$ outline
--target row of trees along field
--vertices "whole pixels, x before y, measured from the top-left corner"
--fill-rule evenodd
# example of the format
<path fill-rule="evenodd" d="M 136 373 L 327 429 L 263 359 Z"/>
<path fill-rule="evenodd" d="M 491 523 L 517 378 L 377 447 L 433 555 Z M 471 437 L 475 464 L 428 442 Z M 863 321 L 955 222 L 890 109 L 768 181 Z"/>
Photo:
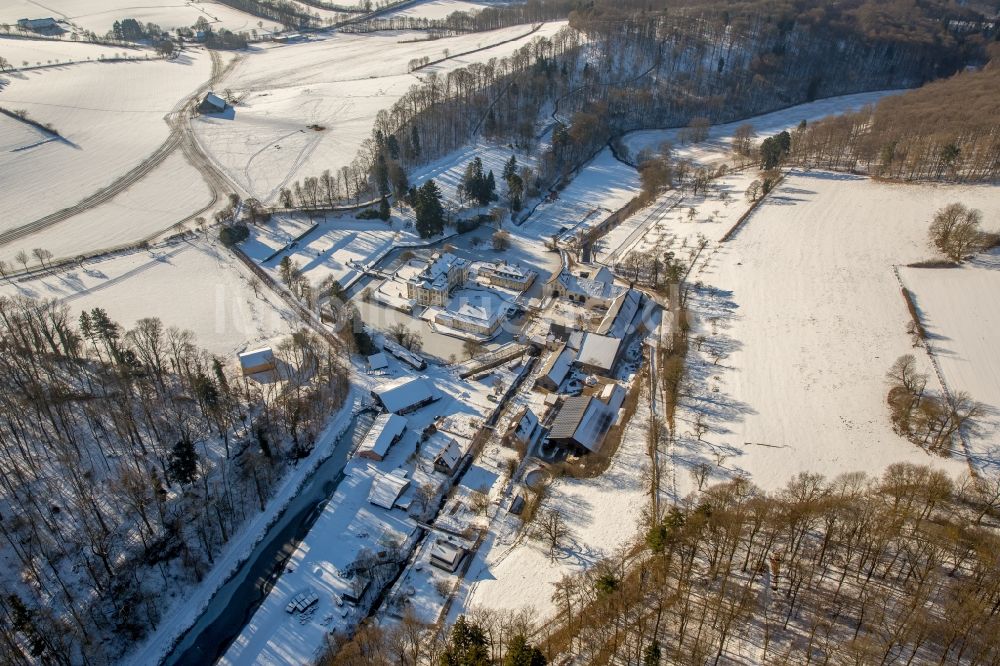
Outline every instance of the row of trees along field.
<path fill-rule="evenodd" d="M 1000 658 L 1000 537 L 996 531 L 1000 496 L 1000 482 L 967 476 L 957 484 L 942 472 L 911 464 L 893 464 L 877 479 L 858 472 L 828 480 L 817 474 L 799 474 L 780 491 L 767 494 L 743 479 L 709 487 L 658 515 L 647 515 L 647 532 L 641 541 L 618 551 L 584 573 L 565 576 L 551 588 L 556 617 L 538 618 L 530 609 L 517 613 L 473 609 L 463 621 L 462 637 L 474 626 L 486 639 L 485 647 L 466 661 L 449 660 L 455 634 L 420 625 L 409 616 L 397 625 L 365 628 L 325 663 L 342 665 L 421 664 L 543 664 L 542 659 L 510 662 L 507 650 L 524 636 L 552 663 L 663 665 L 667 664 L 995 664 Z"/>
<path fill-rule="evenodd" d="M 967 71 L 901 95 L 888 97 L 857 112 L 831 117 L 812 124 L 797 135 L 792 147 L 792 160 L 801 165 L 838 170 L 859 171 L 887 179 L 945 179 L 963 181 L 996 181 L 1000 175 L 1000 60 L 994 59 L 982 71 Z M 992 51 L 1000 58 L 1000 43 Z"/>
<path fill-rule="evenodd" d="M 757 2 L 714 4 L 683 2 L 666 10 L 652 10 L 641 2 L 601 3 L 570 13 L 570 28 L 548 38 L 537 38 L 508 57 L 449 72 L 445 77 L 431 73 L 377 119 L 375 132 L 396 138 L 403 147 L 401 162 L 407 167 L 433 160 L 468 142 L 477 133 L 530 149 L 537 139 L 541 109 L 555 107 L 552 121 L 543 124 L 553 128 L 551 147 L 542 157 L 539 176 L 550 185 L 569 175 L 611 137 L 638 128 L 684 126 L 697 117 L 711 123 L 728 122 L 819 98 L 867 90 L 913 87 L 931 79 L 952 74 L 968 62 L 981 59 L 997 28 L 975 11 L 941 2 L 884 4 L 858 0 L 831 7 L 817 0 L 769 0 Z M 359 153 L 357 166 L 371 174 L 378 152 L 373 138 Z M 409 136 L 419 133 L 420 150 L 407 145 Z"/>
<path fill-rule="evenodd" d="M 165 605 L 177 599 L 184 586 L 203 577 L 228 539 L 246 519 L 260 511 L 291 462 L 308 453 L 321 427 L 346 396 L 346 374 L 339 353 L 308 331 L 299 331 L 275 349 L 283 380 L 268 384 L 249 381 L 231 372 L 233 360 L 216 358 L 198 348 L 192 334 L 148 317 L 126 330 L 99 308 L 83 312 L 75 323 L 66 304 L 2 296 L 0 304 L 0 539 L 5 564 L 0 602 L 0 663 L 108 664 L 157 625 Z"/>

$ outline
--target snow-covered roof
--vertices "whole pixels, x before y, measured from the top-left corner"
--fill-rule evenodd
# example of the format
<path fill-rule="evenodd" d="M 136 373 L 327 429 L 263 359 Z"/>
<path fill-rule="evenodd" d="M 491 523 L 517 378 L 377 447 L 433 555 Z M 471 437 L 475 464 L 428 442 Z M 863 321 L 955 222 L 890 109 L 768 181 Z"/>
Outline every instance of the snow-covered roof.
<path fill-rule="evenodd" d="M 585 365 L 596 367 L 603 370 L 610 370 L 614 364 L 621 342 L 618 338 L 591 333 L 586 333 L 578 358 L 578 362 Z"/>
<path fill-rule="evenodd" d="M 565 378 L 568 373 L 575 358 L 575 353 L 565 345 L 562 345 L 550 355 L 545 364 L 540 371 L 540 375 L 549 379 L 554 385 L 558 386 Z"/>
<path fill-rule="evenodd" d="M 604 386 L 599 395 L 599 399 L 606 404 L 613 410 L 617 411 L 623 404 L 626 393 L 625 389 L 615 381 Z"/>
<path fill-rule="evenodd" d="M 461 546 L 440 537 L 435 540 L 431 550 L 431 557 L 451 567 L 457 566 L 458 562 L 464 554 L 464 550 Z"/>
<path fill-rule="evenodd" d="M 380 459 L 384 458 L 392 444 L 405 430 L 407 426 L 407 421 L 404 417 L 391 413 L 385 413 L 378 416 L 360 444 L 358 450 L 359 454 L 370 452 Z"/>
<path fill-rule="evenodd" d="M 411 409 L 417 406 L 437 399 L 438 394 L 432 382 L 425 377 L 417 377 L 395 382 L 386 382 L 372 391 L 379 399 L 387 411 L 397 413 Z"/>
<path fill-rule="evenodd" d="M 565 401 L 553 422 L 548 435 L 550 439 L 571 440 L 593 452 L 600 450 L 605 435 L 613 423 L 615 412 L 607 405 L 591 396 L 577 396 L 569 398 Z"/>
<path fill-rule="evenodd" d="M 384 352 L 379 352 L 368 357 L 367 361 L 370 369 L 375 370 L 384 369 L 388 367 L 388 360 Z"/>
<path fill-rule="evenodd" d="M 640 300 L 640 293 L 634 290 L 628 289 L 614 300 L 596 331 L 599 334 L 617 337 L 624 337 L 630 324 L 639 308 Z"/>
<path fill-rule="evenodd" d="M 410 481 L 407 477 L 407 471 L 402 468 L 398 468 L 389 473 L 380 475 L 373 480 L 371 489 L 368 498 L 369 502 L 377 506 L 391 510 L 399 498 L 409 487 Z"/>
<path fill-rule="evenodd" d="M 462 293 L 451 300 L 444 314 L 449 317 L 481 325 L 491 326 L 505 315 L 506 308 L 505 303 L 497 296 L 491 293 L 471 292 L 462 289 Z"/>
<path fill-rule="evenodd" d="M 461 450 L 457 442 L 453 439 L 449 438 L 447 443 L 437 455 L 435 458 L 435 463 L 440 462 L 446 466 L 449 470 L 454 470 L 462 454 Z"/>
<path fill-rule="evenodd" d="M 627 288 L 613 284 L 613 276 L 604 267 L 592 276 L 588 273 L 586 277 L 576 275 L 566 272 L 561 273 L 558 279 L 568 293 L 581 295 L 587 297 L 605 300 L 612 300 L 624 292 Z"/>
<path fill-rule="evenodd" d="M 212 92 L 208 92 L 204 98 L 204 102 L 210 105 L 222 109 L 226 109 L 227 103 L 219 96 Z"/>
<path fill-rule="evenodd" d="M 521 440 L 526 440 L 534 430 L 538 423 L 538 418 L 531 409 L 524 407 L 521 411 L 514 419 L 509 430 L 509 433 Z"/>
<path fill-rule="evenodd" d="M 469 262 L 450 253 L 445 253 L 434 257 L 431 263 L 418 274 L 409 278 L 410 281 L 429 289 L 441 289 L 448 286 L 448 277 L 452 270 L 464 268 Z"/>
<path fill-rule="evenodd" d="M 262 348 L 241 353 L 238 356 L 242 368 L 247 369 L 255 368 L 265 365 L 273 364 L 274 360 L 273 352 L 271 348 Z"/>

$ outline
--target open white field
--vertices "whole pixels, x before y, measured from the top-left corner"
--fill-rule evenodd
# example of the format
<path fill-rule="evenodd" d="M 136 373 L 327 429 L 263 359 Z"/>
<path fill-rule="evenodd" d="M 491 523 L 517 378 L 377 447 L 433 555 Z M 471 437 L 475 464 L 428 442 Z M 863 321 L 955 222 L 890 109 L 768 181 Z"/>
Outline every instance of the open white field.
<path fill-rule="evenodd" d="M 441 58 L 446 48 L 452 55 L 496 43 L 500 45 L 474 54 L 475 61 L 504 57 L 539 35 L 551 35 L 566 23 L 554 22 L 529 35 L 529 25 L 441 39 L 430 42 L 400 43 L 413 33 L 340 34 L 296 44 L 268 47 L 241 62 L 220 85 L 244 96 L 233 117 L 204 117 L 193 123 L 200 144 L 230 179 L 246 192 L 269 204 L 275 200 L 281 187 L 295 181 L 350 164 L 365 139 L 369 138 L 378 110 L 387 109 L 418 80 L 417 74 L 407 74 L 409 60 L 422 57 Z M 452 58 L 435 67 L 440 73 L 462 66 L 467 62 Z M 309 125 L 323 126 L 322 132 L 309 129 Z"/>
<path fill-rule="evenodd" d="M 41 132 L 33 131 L 34 136 L 23 135 L 23 141 L 0 153 L 0 169 L 4 174 L 4 186 L 0 192 L 0 206 L 5 212 L 0 231 L 16 228 L 52 212 L 74 204 L 129 172 L 156 150 L 168 137 L 170 129 L 163 118 L 210 77 L 210 58 L 202 52 L 189 52 L 174 61 L 159 60 L 118 63 L 98 63 L 32 71 L 22 74 L 0 92 L 0 104 L 9 108 L 26 110 L 32 119 L 52 126 L 62 135 L 45 142 Z M 0 130 L 6 136 L 10 130 Z"/>
<path fill-rule="evenodd" d="M 248 282 L 245 272 L 229 252 L 216 243 L 200 239 L 190 242 L 183 242 L 87 263 L 80 267 L 26 281 L 0 283 L 0 294 L 19 294 L 38 299 L 55 298 L 69 303 L 75 316 L 80 310 L 103 307 L 110 317 L 129 328 L 141 317 L 159 317 L 165 325 L 190 330 L 196 335 L 198 345 L 227 359 L 236 352 L 288 333 L 297 318 L 263 288 L 257 296 Z"/>
<path fill-rule="evenodd" d="M 63 64 L 121 57 L 134 58 L 144 58 L 155 55 L 151 49 L 110 46 L 62 40 L 24 39 L 0 36 L 0 56 L 5 57 L 13 68 L 34 67 L 51 64 Z"/>
<path fill-rule="evenodd" d="M 831 477 L 843 472 L 861 471 L 876 474 L 895 461 L 940 465 L 957 474 L 965 468 L 964 461 L 933 458 L 892 432 L 885 406 L 885 373 L 898 356 L 914 352 L 905 328 L 909 318 L 892 266 L 929 258 L 925 232 L 935 209 L 955 200 L 982 208 L 987 219 L 995 219 L 1000 210 L 999 188 L 889 185 L 843 174 L 795 172 L 753 213 L 735 239 L 722 246 L 710 246 L 691 279 L 705 284 L 690 293 L 694 335 L 705 339 L 692 341 L 686 398 L 677 418 L 676 493 L 682 496 L 695 487 L 688 470 L 704 461 L 712 467 L 712 480 L 744 473 L 765 489 L 781 488 L 797 472 L 818 472 Z M 708 428 L 699 442 L 696 431 L 698 416 Z M 917 359 L 930 370 L 928 359 L 917 350 Z"/>
<path fill-rule="evenodd" d="M 638 192 L 640 184 L 638 174 L 634 168 L 615 159 L 610 149 L 605 149 L 582 170 L 565 189 L 559 192 L 555 200 L 542 202 L 523 225 L 511 233 L 532 239 L 541 244 L 561 233 L 578 232 L 589 224 L 599 222 L 632 199 Z"/>
<path fill-rule="evenodd" d="M 431 19 L 442 19 L 455 12 L 462 12 L 475 13 L 483 9 L 486 5 L 464 0 L 432 0 L 411 5 L 397 11 L 386 14 L 385 17 L 407 17 Z"/>
<path fill-rule="evenodd" d="M 901 268 L 901 277 L 913 294 L 924 325 L 931 337 L 929 343 L 951 391 L 964 391 L 984 405 L 986 412 L 979 422 L 981 430 L 978 436 L 969 438 L 970 448 L 979 465 L 995 474 L 1000 473 L 1000 357 L 997 351 L 1000 345 L 1000 261 L 995 253 L 959 269 Z M 994 224 L 1000 221 L 995 215 Z"/>
<path fill-rule="evenodd" d="M 197 169 L 188 163 L 180 150 L 176 150 L 148 175 L 107 202 L 33 234 L 0 246 L 0 259 L 20 268 L 13 257 L 22 249 L 30 254 L 32 248 L 43 248 L 52 252 L 55 259 L 73 257 L 103 249 L 140 241 L 167 230 L 180 221 L 195 214 L 211 202 L 211 193 Z"/>
<path fill-rule="evenodd" d="M 214 28 L 225 28 L 235 32 L 259 29 L 258 22 L 263 22 L 265 30 L 280 29 L 279 25 L 272 21 L 262 20 L 257 17 L 209 0 L 160 0 L 156 2 L 138 2 L 134 0 L 48 0 L 40 3 L 33 0 L 5 0 L 0 5 L 0 23 L 15 24 L 19 18 L 41 18 L 50 17 L 64 21 L 83 30 L 92 31 L 102 36 L 110 31 L 114 21 L 132 17 L 143 24 L 153 23 L 168 31 L 183 27 L 192 27 L 200 17 L 204 17 Z"/>
<path fill-rule="evenodd" d="M 823 99 L 758 116 L 742 121 L 712 126 L 707 140 L 694 145 L 678 143 L 678 134 L 681 129 L 635 131 L 626 135 L 624 141 L 633 157 L 643 150 L 656 151 L 662 142 L 667 141 L 672 144 L 676 158 L 687 158 L 697 163 L 713 164 L 727 159 L 731 153 L 732 138 L 736 129 L 744 124 L 751 124 L 757 134 L 757 141 L 782 131 L 794 129 L 803 120 L 810 122 L 829 116 L 856 110 L 866 105 L 875 103 L 882 98 L 902 91 L 877 91 Z"/>

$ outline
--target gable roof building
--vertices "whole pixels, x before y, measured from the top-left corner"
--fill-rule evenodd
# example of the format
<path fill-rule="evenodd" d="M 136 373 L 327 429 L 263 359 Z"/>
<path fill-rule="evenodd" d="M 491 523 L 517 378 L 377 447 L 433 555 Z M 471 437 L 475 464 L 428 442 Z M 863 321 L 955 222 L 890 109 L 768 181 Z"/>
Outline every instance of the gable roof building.
<path fill-rule="evenodd" d="M 560 344 L 549 356 L 540 370 L 539 375 L 535 382 L 535 386 L 551 391 L 556 391 L 567 375 L 577 354 L 565 344 Z"/>
<path fill-rule="evenodd" d="M 372 391 L 373 395 L 387 411 L 397 414 L 405 414 L 416 410 L 436 400 L 440 397 L 432 382 L 425 377 L 417 377 L 395 382 L 388 382 L 381 385 Z"/>
<path fill-rule="evenodd" d="M 379 475 L 374 478 L 368 498 L 369 502 L 377 506 L 390 510 L 395 506 L 397 501 L 410 486 L 410 481 L 407 477 L 407 471 L 401 468 L 397 468 L 391 472 Z"/>
<path fill-rule="evenodd" d="M 272 371 L 276 369 L 276 361 L 271 348 L 261 348 L 241 353 L 238 356 L 243 376 L 248 376 L 260 373 Z"/>
<path fill-rule="evenodd" d="M 616 413 L 608 405 L 592 396 L 575 396 L 565 400 L 550 428 L 548 439 L 554 444 L 579 451 L 598 452 L 608 431 L 614 423 Z"/>
<path fill-rule="evenodd" d="M 391 447 L 402 437 L 408 424 L 404 417 L 391 413 L 385 413 L 378 416 L 360 444 L 357 456 L 379 461 L 383 460 Z"/>
<path fill-rule="evenodd" d="M 585 371 L 607 373 L 613 368 L 619 354 L 622 340 L 618 338 L 592 333 L 587 333 L 584 337 L 577 362 Z"/>

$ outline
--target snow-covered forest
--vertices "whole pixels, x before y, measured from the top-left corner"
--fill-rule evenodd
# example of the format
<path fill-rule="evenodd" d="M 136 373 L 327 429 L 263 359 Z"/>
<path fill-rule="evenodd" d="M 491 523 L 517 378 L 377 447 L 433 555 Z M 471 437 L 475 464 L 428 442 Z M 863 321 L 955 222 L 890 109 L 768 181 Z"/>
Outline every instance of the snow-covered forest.
<path fill-rule="evenodd" d="M 346 372 L 337 353 L 307 329 L 294 334 L 278 350 L 282 379 L 264 385 L 233 374 L 231 360 L 214 357 L 199 348 L 191 333 L 152 318 L 141 319 L 127 331 L 97 307 L 72 320 L 68 306 L 51 301 L 1 297 L 0 302 L 0 378 L 0 526 L 4 541 L 4 594 L 0 599 L 0 616 L 4 617 L 0 661 L 11 664 L 29 662 L 27 653 L 47 664 L 107 663 L 157 625 L 161 612 L 181 583 L 200 580 L 213 565 L 215 555 L 247 518 L 262 510 L 275 484 L 294 461 L 306 455 L 329 413 L 342 403 L 346 392 Z"/>

